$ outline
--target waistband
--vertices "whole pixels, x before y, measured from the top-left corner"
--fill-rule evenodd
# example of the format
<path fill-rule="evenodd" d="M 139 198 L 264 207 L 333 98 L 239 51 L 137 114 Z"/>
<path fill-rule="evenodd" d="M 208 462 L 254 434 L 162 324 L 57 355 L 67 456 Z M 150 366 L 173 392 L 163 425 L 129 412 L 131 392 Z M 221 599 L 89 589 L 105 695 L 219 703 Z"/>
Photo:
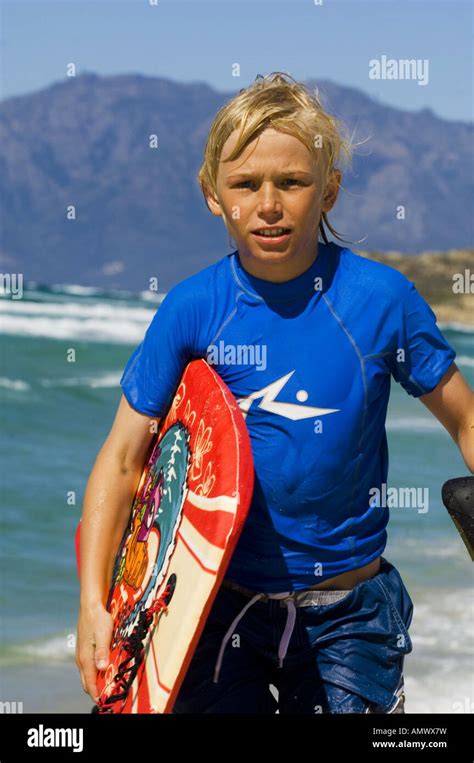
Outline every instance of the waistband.
<path fill-rule="evenodd" d="M 337 590 L 335 589 L 304 589 L 300 591 L 290 591 L 278 593 L 261 593 L 246 588 L 229 579 L 224 579 L 221 585 L 226 588 L 237 591 L 247 598 L 254 598 L 258 593 L 260 601 L 267 602 L 271 599 L 280 599 L 280 607 L 286 606 L 286 600 L 291 599 L 297 607 L 325 605 L 333 603 L 340 600 L 351 593 L 352 589 Z"/>

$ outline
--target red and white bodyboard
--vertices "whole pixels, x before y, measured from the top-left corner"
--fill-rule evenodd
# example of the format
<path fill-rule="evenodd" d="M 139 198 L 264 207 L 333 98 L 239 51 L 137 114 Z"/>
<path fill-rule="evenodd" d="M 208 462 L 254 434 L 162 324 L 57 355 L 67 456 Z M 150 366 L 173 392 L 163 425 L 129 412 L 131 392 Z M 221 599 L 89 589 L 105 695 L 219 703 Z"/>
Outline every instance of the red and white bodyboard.
<path fill-rule="evenodd" d="M 99 700 L 93 711 L 113 713 L 167 713 L 171 711 L 245 521 L 252 497 L 254 474 L 251 445 L 245 421 L 234 397 L 220 377 L 202 358 L 187 365 L 175 395 L 152 443 L 132 507 L 130 519 L 116 557 L 107 606 L 114 619 L 114 629 L 110 649 L 108 669 L 97 674 Z M 80 522 L 76 531 L 76 557 L 79 572 L 80 556 Z"/>

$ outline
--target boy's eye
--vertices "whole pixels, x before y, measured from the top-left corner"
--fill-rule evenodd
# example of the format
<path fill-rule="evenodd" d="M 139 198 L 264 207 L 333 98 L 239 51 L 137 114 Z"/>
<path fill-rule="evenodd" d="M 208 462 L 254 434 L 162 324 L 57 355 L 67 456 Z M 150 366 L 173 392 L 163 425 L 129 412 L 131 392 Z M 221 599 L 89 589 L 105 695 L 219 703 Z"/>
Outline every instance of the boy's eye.
<path fill-rule="evenodd" d="M 236 184 L 233 187 L 237 188 L 245 186 L 249 184 L 254 182 L 250 180 L 246 180 L 248 181 L 242 181 Z M 294 178 L 287 178 L 282 182 L 284 183 L 286 182 L 299 184 L 298 180 Z"/>

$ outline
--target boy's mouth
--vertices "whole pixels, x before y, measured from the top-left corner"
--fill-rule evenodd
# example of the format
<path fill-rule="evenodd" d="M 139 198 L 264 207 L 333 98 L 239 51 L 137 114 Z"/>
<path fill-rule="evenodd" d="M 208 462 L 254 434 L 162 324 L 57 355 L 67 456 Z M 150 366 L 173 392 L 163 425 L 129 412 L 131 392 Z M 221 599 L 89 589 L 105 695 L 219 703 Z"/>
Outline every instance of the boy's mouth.
<path fill-rule="evenodd" d="M 286 240 L 291 233 L 291 229 L 289 228 L 278 226 L 270 226 L 266 227 L 253 230 L 252 235 L 260 242 L 268 242 L 279 243 Z"/>

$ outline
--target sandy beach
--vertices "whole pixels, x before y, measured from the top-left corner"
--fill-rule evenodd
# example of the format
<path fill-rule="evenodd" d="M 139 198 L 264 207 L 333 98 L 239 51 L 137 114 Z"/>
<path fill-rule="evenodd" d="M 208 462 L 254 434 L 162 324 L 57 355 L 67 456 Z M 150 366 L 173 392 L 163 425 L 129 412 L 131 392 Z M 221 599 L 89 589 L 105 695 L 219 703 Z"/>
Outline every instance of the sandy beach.
<path fill-rule="evenodd" d="M 436 314 L 438 323 L 457 323 L 474 328 L 474 249 L 453 249 L 447 251 L 415 253 L 409 255 L 398 252 L 370 252 L 354 247 L 354 251 L 363 256 L 389 265 L 399 270 L 415 283 L 417 289 L 430 305 Z M 466 290 L 472 272 L 471 291 Z M 464 292 L 459 289 L 464 288 Z"/>

